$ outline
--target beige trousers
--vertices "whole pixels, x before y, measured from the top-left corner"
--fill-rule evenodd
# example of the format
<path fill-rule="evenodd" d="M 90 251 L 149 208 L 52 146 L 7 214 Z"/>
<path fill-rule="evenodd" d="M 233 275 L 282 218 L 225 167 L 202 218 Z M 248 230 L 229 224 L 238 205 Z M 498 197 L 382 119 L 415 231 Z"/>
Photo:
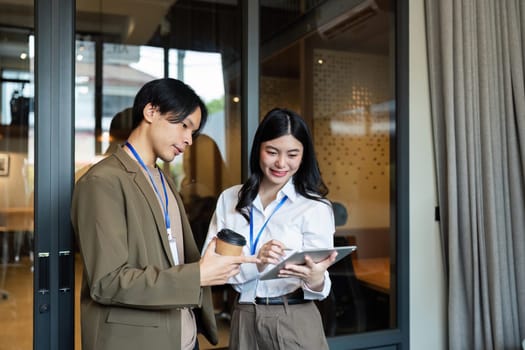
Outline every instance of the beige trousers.
<path fill-rule="evenodd" d="M 327 350 L 328 346 L 324 332 L 321 318 L 314 301 L 302 304 L 290 305 L 273 305 L 235 304 L 232 316 L 229 350 L 235 350 L 318 350 Z"/>

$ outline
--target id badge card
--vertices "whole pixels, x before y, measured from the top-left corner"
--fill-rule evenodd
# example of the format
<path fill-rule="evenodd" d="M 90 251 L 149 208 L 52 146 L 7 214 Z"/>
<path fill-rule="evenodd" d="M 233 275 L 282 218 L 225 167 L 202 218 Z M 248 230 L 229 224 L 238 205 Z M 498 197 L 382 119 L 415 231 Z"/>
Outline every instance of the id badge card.
<path fill-rule="evenodd" d="M 167 228 L 167 231 L 168 241 L 171 242 L 175 241 L 175 237 L 173 235 L 172 237 L 171 228 Z"/>

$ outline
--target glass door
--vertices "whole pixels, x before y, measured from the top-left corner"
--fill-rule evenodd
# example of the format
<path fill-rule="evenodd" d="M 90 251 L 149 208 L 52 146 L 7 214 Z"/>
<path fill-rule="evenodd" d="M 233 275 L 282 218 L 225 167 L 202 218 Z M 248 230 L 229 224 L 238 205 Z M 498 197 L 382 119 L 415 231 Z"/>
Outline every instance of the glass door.
<path fill-rule="evenodd" d="M 80 349 L 79 297 L 82 263 L 74 246 L 69 217 L 70 197 L 75 180 L 126 138 L 130 128 L 126 120 L 135 93 L 144 82 L 160 77 L 175 77 L 191 85 L 203 98 L 210 113 L 209 123 L 196 143 L 172 164 L 161 164 L 178 183 L 198 245 L 202 242 L 218 194 L 225 188 L 241 182 L 243 150 L 250 140 L 243 140 L 247 119 L 252 125 L 257 113 L 241 118 L 241 105 L 258 106 L 261 115 L 276 104 L 296 110 L 306 118 L 314 133 L 321 169 L 331 191 L 329 198 L 335 203 L 338 242 L 358 244 L 359 249 L 349 265 L 334 270 L 334 290 L 327 303 L 320 305 L 332 346 L 355 334 L 374 331 L 362 348 L 393 343 L 387 339 L 403 322 L 399 310 L 406 286 L 396 274 L 403 259 L 399 246 L 397 185 L 402 163 L 396 150 L 400 127 L 395 116 L 403 106 L 397 103 L 396 22 L 400 22 L 398 1 L 261 1 L 257 8 L 261 26 L 247 34 L 260 36 L 260 84 L 247 90 L 243 83 L 243 7 L 254 8 L 250 0 L 98 1 L 41 0 L 34 2 L 14 0 L 0 3 L 0 350 L 23 349 Z M 234 296 L 229 287 L 216 287 L 213 294 L 220 337 L 218 347 L 227 347 L 230 311 Z M 213 348 L 204 338 L 200 338 L 201 349 Z"/>
<path fill-rule="evenodd" d="M 157 164 L 168 172 L 178 186 L 198 247 L 202 247 L 217 197 L 223 189 L 240 182 L 241 168 L 241 36 L 240 5 L 238 1 L 188 1 L 164 2 L 155 1 L 127 2 L 125 6 L 109 6 L 110 0 L 95 3 L 77 2 L 76 14 L 75 67 L 75 120 L 74 129 L 75 147 L 74 158 L 75 180 L 79 179 L 92 165 L 109 156 L 126 141 L 131 129 L 130 111 L 135 95 L 143 84 L 151 80 L 164 77 L 176 78 L 191 86 L 203 100 L 209 112 L 208 122 L 200 135 L 186 151 L 168 164 L 161 162 Z M 228 346 L 230 288 L 226 287 L 213 287 L 213 294 L 220 336 L 218 346 L 211 345 L 203 336 L 199 335 L 200 349 Z M 81 349 L 81 337 L 79 303 L 80 283 L 83 263 L 79 254 L 75 252 L 76 288 L 75 349 Z M 214 30 L 210 30 L 212 22 Z"/>
<path fill-rule="evenodd" d="M 395 188 L 394 171 L 396 162 L 395 149 L 393 145 L 395 125 L 395 1 L 360 0 L 343 2 L 333 1 L 310 2 L 308 6 L 261 6 L 261 116 L 275 106 L 286 106 L 300 113 L 311 126 L 321 173 L 329 189 L 328 197 L 333 205 L 336 228 L 334 246 L 357 245 L 357 250 L 350 258 L 333 265 L 329 270 L 333 284 L 331 294 L 318 305 L 324 320 L 325 332 L 328 337 L 396 328 L 396 268 L 396 226 L 391 213 L 395 212 L 395 201 L 390 197 Z"/>
<path fill-rule="evenodd" d="M 19 349 L 33 349 L 33 286 L 34 264 L 34 178 L 35 168 L 34 145 L 35 130 L 33 61 L 34 57 L 34 37 L 32 28 L 33 16 L 31 7 L 1 4 L 0 9 L 1 14 L 0 21 L 0 350 Z M 19 20 L 14 21 L 15 15 Z"/>
<path fill-rule="evenodd" d="M 0 350 L 21 349 L 71 349 L 73 336 L 73 274 L 71 256 L 73 243 L 68 212 L 72 185 L 72 162 L 70 158 L 72 134 L 70 128 L 72 116 L 72 96 L 69 92 L 72 81 L 73 48 L 68 39 L 73 37 L 74 12 L 69 1 L 52 1 L 41 0 L 35 8 L 32 2 L 22 1 L 1 2 L 0 7 L 0 236 Z"/>

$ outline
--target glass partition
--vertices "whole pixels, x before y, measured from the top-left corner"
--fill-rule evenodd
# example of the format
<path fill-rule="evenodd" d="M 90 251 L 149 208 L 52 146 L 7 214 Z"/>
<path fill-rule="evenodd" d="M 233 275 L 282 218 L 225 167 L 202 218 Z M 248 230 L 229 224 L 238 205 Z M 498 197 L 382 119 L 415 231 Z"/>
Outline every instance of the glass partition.
<path fill-rule="evenodd" d="M 103 0 L 96 3 L 78 1 L 77 6 L 75 141 L 75 165 L 76 179 L 83 175 L 92 165 L 108 155 L 127 139 L 131 128 L 130 112 L 135 94 L 144 83 L 156 78 L 171 77 L 179 79 L 191 86 L 204 101 L 209 111 L 208 123 L 191 147 L 169 164 L 158 163 L 174 179 L 182 196 L 198 246 L 202 246 L 218 195 L 225 188 L 240 182 L 240 83 L 241 33 L 240 8 L 237 1 L 175 1 L 147 1 L 111 6 L 112 2 Z M 218 287 L 214 289 L 214 299 L 221 336 L 219 346 L 226 347 L 228 342 L 228 311 L 225 307 L 229 296 L 228 288 Z M 80 350 L 79 297 L 82 263 L 77 256 L 76 337 L 76 348 Z M 199 336 L 201 349 L 213 348 L 204 337 Z"/>
<path fill-rule="evenodd" d="M 396 328 L 396 248 L 394 183 L 396 175 L 395 140 L 395 19 L 395 0 L 294 0 L 268 1 L 260 0 L 260 115 L 277 106 L 293 109 L 300 113 L 311 127 L 323 177 L 328 186 L 336 220 L 335 245 L 355 244 L 359 248 L 353 255 L 330 268 L 333 284 L 331 295 L 319 305 L 328 337 Z M 125 141 L 130 130 L 129 111 L 136 93 L 145 82 L 160 77 L 176 77 L 191 85 L 206 103 L 210 114 L 208 124 L 189 150 L 169 164 L 161 164 L 178 184 L 198 245 L 202 244 L 218 194 L 225 188 L 241 182 L 241 42 L 243 33 L 241 3 L 237 0 L 193 0 L 95 1 L 77 0 L 76 6 L 75 141 L 75 179 Z M 33 348 L 33 270 L 34 212 L 33 203 L 35 160 L 34 71 L 34 11 L 32 2 L 14 0 L 0 4 L 0 348 L 7 350 Z M 217 347 L 227 347 L 230 312 L 234 296 L 230 287 L 214 287 L 213 294 L 220 338 Z M 76 349 L 80 349 L 79 298 L 82 262 L 76 257 Z M 201 349 L 215 348 L 199 335 Z"/>
<path fill-rule="evenodd" d="M 32 6 L 0 4 L 0 81 L 0 302 L 0 344 L 3 349 L 32 349 L 33 343 L 32 331 L 33 327 L 33 267 L 34 257 L 33 253 L 34 231 L 34 130 L 35 123 L 34 112 L 34 37 L 32 31 Z"/>
<path fill-rule="evenodd" d="M 273 107 L 287 107 L 300 113 L 310 125 L 323 178 L 330 191 L 328 197 L 333 204 L 336 226 L 334 245 L 357 245 L 357 251 L 329 269 L 333 285 L 330 296 L 318 304 L 321 311 L 327 336 L 342 335 L 396 327 L 395 312 L 395 240 L 396 234 L 391 213 L 395 212 L 391 196 L 395 163 L 393 143 L 395 107 L 394 1 L 306 1 L 307 7 L 301 2 L 275 2 L 266 6 L 264 1 L 261 5 L 261 63 L 260 112 L 262 116 Z M 280 26 L 283 21 L 289 25 Z"/>

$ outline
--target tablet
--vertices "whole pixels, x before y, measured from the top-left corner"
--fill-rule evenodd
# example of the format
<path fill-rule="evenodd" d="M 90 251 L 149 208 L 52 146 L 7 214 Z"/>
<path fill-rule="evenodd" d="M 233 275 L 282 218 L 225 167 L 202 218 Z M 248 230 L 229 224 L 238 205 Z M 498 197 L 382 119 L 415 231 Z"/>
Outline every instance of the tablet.
<path fill-rule="evenodd" d="M 262 280 L 267 280 L 281 278 L 278 275 L 280 270 L 288 263 L 299 265 L 305 263 L 304 259 L 306 255 L 310 256 L 314 262 L 319 262 L 327 258 L 332 252 L 337 251 L 338 253 L 334 264 L 340 260 L 348 255 L 356 249 L 355 245 L 351 246 L 345 246 L 323 249 L 310 249 L 300 250 L 293 252 L 285 259 L 271 269 L 261 275 L 259 279 Z"/>

